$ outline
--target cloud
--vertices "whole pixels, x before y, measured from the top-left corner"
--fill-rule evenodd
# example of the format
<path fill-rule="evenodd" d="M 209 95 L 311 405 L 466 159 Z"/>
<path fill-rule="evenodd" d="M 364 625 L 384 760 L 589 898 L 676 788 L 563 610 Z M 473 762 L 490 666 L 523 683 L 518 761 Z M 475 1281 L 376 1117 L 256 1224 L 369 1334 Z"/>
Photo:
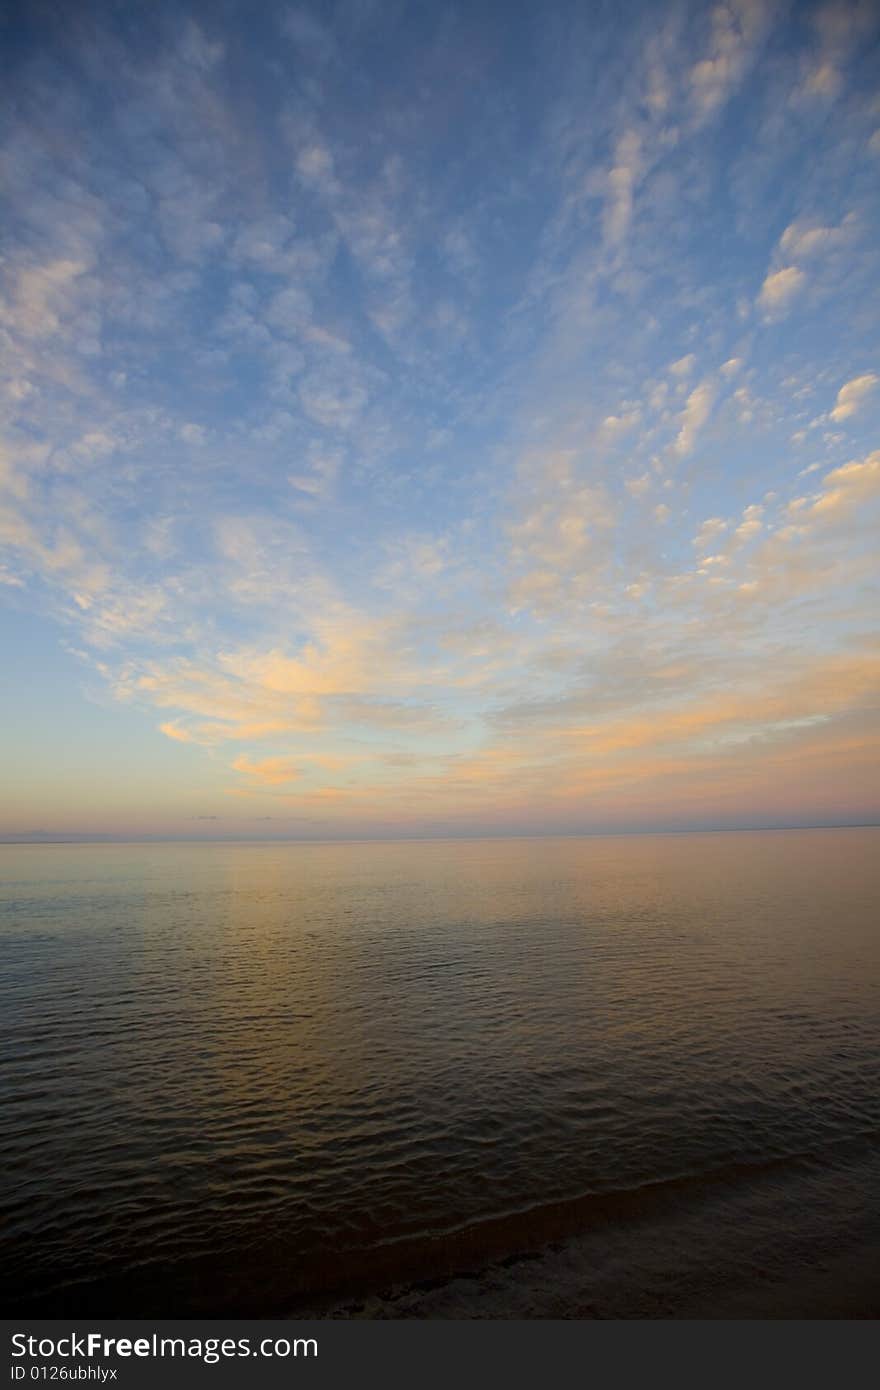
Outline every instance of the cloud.
<path fill-rule="evenodd" d="M 857 220 L 854 214 L 849 213 L 838 226 L 829 226 L 803 221 L 797 221 L 789 225 L 782 234 L 779 245 L 786 258 L 790 260 L 800 260 L 809 259 L 824 253 L 850 240 L 856 228 Z"/>
<path fill-rule="evenodd" d="M 302 775 L 301 769 L 289 760 L 282 757 L 269 757 L 254 761 L 246 755 L 241 755 L 232 762 L 232 768 L 256 782 L 270 786 L 286 784 L 297 779 Z"/>
<path fill-rule="evenodd" d="M 795 682 L 784 680 L 776 688 L 700 698 L 671 711 L 662 709 L 648 717 L 616 719 L 572 729 L 568 736 L 577 744 L 590 749 L 594 756 L 626 754 L 648 747 L 660 750 L 702 743 L 708 735 L 730 734 L 733 730 L 765 736 L 780 728 L 785 733 L 795 719 L 821 720 L 877 691 L 880 678 L 880 658 L 875 654 L 856 657 L 836 657 L 806 668 Z"/>
<path fill-rule="evenodd" d="M 808 18 L 819 42 L 810 48 L 803 65 L 804 75 L 796 96 L 808 102 L 819 100 L 829 104 L 845 89 L 847 68 L 859 44 L 869 43 L 876 24 L 876 13 L 870 3 L 832 3 L 816 6 Z"/>
<path fill-rule="evenodd" d="M 728 521 L 718 517 L 712 517 L 702 523 L 693 542 L 695 547 L 703 549 L 712 544 L 718 536 L 728 529 Z"/>
<path fill-rule="evenodd" d="M 180 427 L 180 436 L 185 442 L 199 446 L 205 444 L 206 434 L 204 427 L 189 421 Z"/>
<path fill-rule="evenodd" d="M 617 245 L 622 242 L 628 231 L 633 211 L 634 194 L 643 168 L 642 141 L 637 131 L 631 130 L 621 135 L 617 142 L 615 150 L 615 161 L 607 176 L 607 199 L 603 222 L 603 231 L 606 242 L 612 245 Z"/>
<path fill-rule="evenodd" d="M 841 86 L 841 74 L 833 64 L 828 62 L 822 62 L 814 66 L 807 76 L 802 89 L 805 94 L 812 97 L 832 98 L 836 96 Z"/>
<path fill-rule="evenodd" d="M 601 423 L 600 436 L 604 442 L 613 443 L 622 438 L 629 433 L 638 425 L 640 417 L 638 410 L 632 410 L 620 415 L 607 415 Z"/>
<path fill-rule="evenodd" d="M 762 518 L 764 508 L 759 504 L 751 504 L 745 508 L 742 520 L 732 533 L 736 543 L 742 544 L 751 540 L 761 533 L 764 525 Z"/>
<path fill-rule="evenodd" d="M 607 560 L 617 512 L 608 489 L 602 482 L 585 482 L 575 451 L 550 451 L 526 462 L 521 470 L 514 514 L 505 527 L 509 543 L 508 566 L 511 572 L 507 600 L 514 611 L 530 608 L 547 611 L 575 598 L 594 582 Z"/>
<path fill-rule="evenodd" d="M 785 311 L 793 300 L 802 290 L 806 282 L 806 273 L 794 266 L 789 266 L 767 274 L 758 297 L 758 304 L 766 311 L 775 315 Z"/>
<path fill-rule="evenodd" d="M 345 433 L 355 424 L 368 400 L 368 392 L 364 384 L 352 379 L 351 373 L 337 372 L 327 369 L 314 371 L 303 379 L 299 387 L 299 397 L 306 415 L 315 423 Z"/>
<path fill-rule="evenodd" d="M 696 356 L 692 353 L 679 359 L 671 364 L 669 369 L 672 374 L 681 378 L 690 375 L 694 368 L 696 363 Z"/>
<path fill-rule="evenodd" d="M 197 741 L 189 731 L 173 722 L 168 721 L 159 725 L 160 731 L 167 737 L 175 741 L 186 743 L 193 743 Z"/>
<path fill-rule="evenodd" d="M 845 383 L 838 392 L 835 406 L 830 413 L 830 418 L 836 422 L 840 422 L 853 416 L 861 407 L 865 399 L 873 390 L 879 381 L 875 373 L 865 373 Z"/>
<path fill-rule="evenodd" d="M 698 434 L 709 418 L 714 403 L 716 392 L 712 382 L 704 381 L 689 394 L 685 407 L 680 417 L 680 427 L 674 443 L 674 450 L 680 456 L 686 456 L 692 452 L 696 444 Z"/>
<path fill-rule="evenodd" d="M 204 654 L 198 661 L 178 658 L 128 662 L 115 683 L 118 698 L 175 711 L 175 718 L 159 726 L 168 738 L 212 747 L 225 743 L 322 732 L 330 735 L 355 725 L 391 727 L 438 726 L 443 721 L 437 713 L 411 698 L 414 692 L 437 677 L 429 665 L 421 665 L 406 652 L 399 621 L 376 620 L 339 605 L 330 605 L 324 613 L 311 617 L 311 635 L 294 654 L 280 647 L 246 646 Z"/>
<path fill-rule="evenodd" d="M 343 457 L 339 451 L 319 450 L 313 448 L 307 458 L 308 472 L 288 474 L 288 482 L 298 492 L 316 501 L 326 502 L 333 497 Z"/>
<path fill-rule="evenodd" d="M 642 496 L 650 490 L 655 480 L 650 472 L 646 472 L 637 477 L 626 479 L 625 484 L 627 490 L 633 497 L 638 498 Z"/>
<path fill-rule="evenodd" d="M 435 585 L 440 575 L 449 569 L 450 561 L 450 538 L 446 536 L 434 537 L 427 535 L 400 536 L 389 548 L 389 558 L 376 575 L 373 581 L 380 587 L 398 591 L 412 592 L 415 586 L 426 584 Z"/>
<path fill-rule="evenodd" d="M 82 261 L 59 257 L 42 264 L 24 264 L 17 271 L 13 268 L 9 276 L 8 298 L 0 303 L 0 321 L 27 339 L 42 339 L 58 331 L 62 317 L 71 311 L 77 281 L 86 273 L 88 266 Z"/>
<path fill-rule="evenodd" d="M 880 496 L 880 451 L 876 451 L 861 461 L 853 461 L 829 472 L 824 476 L 822 493 L 807 509 L 806 518 L 816 520 L 841 520 Z"/>
<path fill-rule="evenodd" d="M 693 102 L 699 118 L 704 120 L 721 107 L 742 79 L 754 58 L 755 51 L 766 30 L 769 13 L 762 0 L 733 0 L 731 4 L 714 6 L 711 12 L 711 36 L 706 55 L 691 68 L 689 79 Z"/>

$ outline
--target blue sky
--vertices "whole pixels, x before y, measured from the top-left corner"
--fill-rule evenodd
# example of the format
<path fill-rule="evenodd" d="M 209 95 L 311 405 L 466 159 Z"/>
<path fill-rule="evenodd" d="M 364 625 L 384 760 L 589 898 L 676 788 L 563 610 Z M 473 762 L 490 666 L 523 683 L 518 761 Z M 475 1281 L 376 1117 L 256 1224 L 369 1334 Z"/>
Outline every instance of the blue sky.
<path fill-rule="evenodd" d="M 5 210 L 0 268 L 0 618 L 6 669 L 0 692 L 4 767 L 0 835 L 322 835 L 482 833 L 872 820 L 877 814 L 878 223 L 880 176 L 880 19 L 873 4 L 421 5 L 359 1 L 334 5 L 74 6 L 64 14 L 33 4 L 6 11 L 0 174 Z"/>

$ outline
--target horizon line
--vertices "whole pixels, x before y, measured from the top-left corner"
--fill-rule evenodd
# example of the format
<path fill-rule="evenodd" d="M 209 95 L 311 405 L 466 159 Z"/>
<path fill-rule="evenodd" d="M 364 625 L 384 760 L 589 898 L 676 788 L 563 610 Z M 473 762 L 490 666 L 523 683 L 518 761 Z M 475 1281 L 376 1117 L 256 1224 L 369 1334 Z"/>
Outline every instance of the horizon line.
<path fill-rule="evenodd" d="M 0 847 L 15 846 L 111 845 L 166 844 L 303 844 L 360 844 L 458 842 L 498 840 L 613 838 L 662 835 L 774 833 L 808 830 L 880 829 L 880 820 L 860 821 L 818 822 L 798 824 L 651 828 L 619 830 L 503 832 L 499 833 L 353 836 L 322 836 L 308 837 L 287 835 L 250 837 L 232 836 L 117 836 L 99 833 L 93 835 L 0 837 Z"/>

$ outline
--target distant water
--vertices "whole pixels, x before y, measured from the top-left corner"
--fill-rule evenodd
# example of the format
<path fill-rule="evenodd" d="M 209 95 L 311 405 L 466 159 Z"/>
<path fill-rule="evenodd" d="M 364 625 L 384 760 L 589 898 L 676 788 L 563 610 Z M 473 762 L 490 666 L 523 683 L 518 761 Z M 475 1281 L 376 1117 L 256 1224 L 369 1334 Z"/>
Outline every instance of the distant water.
<path fill-rule="evenodd" d="M 0 846 L 0 1181 L 2 1188 L 0 1296 L 8 1309 L 44 1315 L 331 1314 L 378 1316 L 880 1316 L 880 830 L 846 830 L 392 844 Z"/>

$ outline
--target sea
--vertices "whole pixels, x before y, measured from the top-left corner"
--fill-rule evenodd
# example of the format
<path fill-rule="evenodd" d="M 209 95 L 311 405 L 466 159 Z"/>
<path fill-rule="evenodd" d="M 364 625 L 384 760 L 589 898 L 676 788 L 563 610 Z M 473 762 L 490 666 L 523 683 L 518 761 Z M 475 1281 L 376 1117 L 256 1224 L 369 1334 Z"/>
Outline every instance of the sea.
<path fill-rule="evenodd" d="M 880 1316 L 880 828 L 684 834 L 341 843 L 17 844 L 0 849 L 0 1296 L 10 1315 L 153 1317 L 299 1316 L 361 1318 L 848 1318 Z"/>

